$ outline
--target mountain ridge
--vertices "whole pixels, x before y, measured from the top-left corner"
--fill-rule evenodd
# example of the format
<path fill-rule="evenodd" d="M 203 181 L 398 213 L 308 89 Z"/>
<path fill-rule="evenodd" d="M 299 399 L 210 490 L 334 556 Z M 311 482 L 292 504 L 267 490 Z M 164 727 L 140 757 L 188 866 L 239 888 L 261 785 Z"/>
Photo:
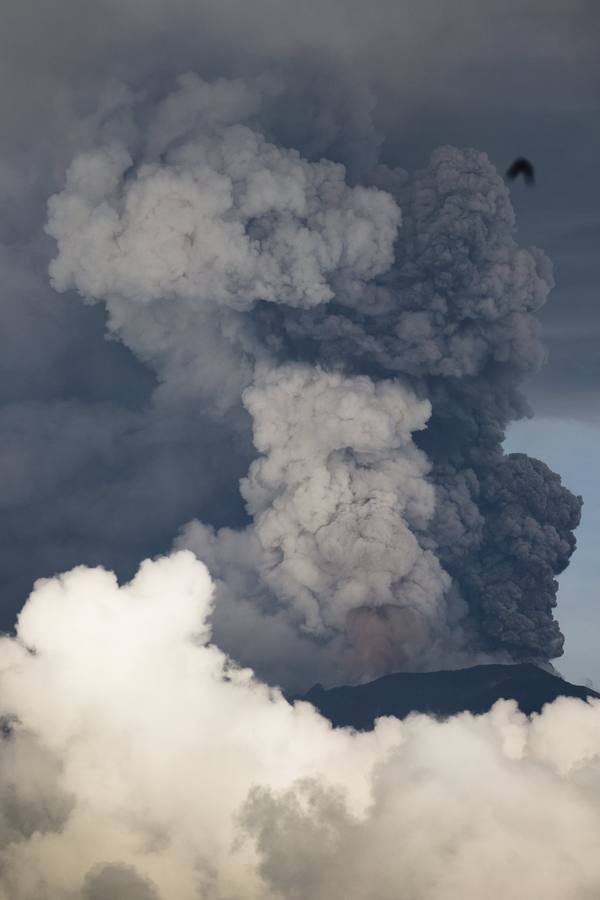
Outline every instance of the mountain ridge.
<path fill-rule="evenodd" d="M 600 699 L 600 694 L 591 688 L 573 684 L 531 663 L 481 665 L 463 669 L 420 673 L 393 673 L 364 684 L 324 688 L 318 683 L 304 695 L 294 699 L 308 701 L 337 727 L 349 726 L 359 730 L 372 730 L 376 718 L 383 716 L 394 716 L 401 719 L 413 713 L 423 713 L 444 718 L 464 712 L 479 714 L 485 713 L 500 699 L 515 700 L 520 710 L 527 715 L 540 712 L 543 706 L 562 696 L 584 699 Z"/>

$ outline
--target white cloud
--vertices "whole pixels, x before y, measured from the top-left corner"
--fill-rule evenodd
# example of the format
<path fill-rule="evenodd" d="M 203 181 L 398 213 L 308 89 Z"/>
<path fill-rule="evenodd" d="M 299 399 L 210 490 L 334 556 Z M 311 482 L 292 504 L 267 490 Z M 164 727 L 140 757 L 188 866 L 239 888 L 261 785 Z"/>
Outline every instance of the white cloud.
<path fill-rule="evenodd" d="M 491 900 L 543 895 L 551 900 L 583 900 L 600 890 L 598 764 L 600 756 L 600 704 L 561 699 L 529 722 L 507 701 L 477 719 L 467 714 L 442 723 L 420 715 L 404 722 L 381 720 L 372 734 L 332 729 L 308 704 L 289 705 L 280 695 L 233 665 L 211 642 L 206 617 L 211 608 L 212 585 L 206 568 L 188 552 L 144 564 L 133 582 L 120 588 L 109 572 L 81 568 L 37 585 L 19 619 L 17 635 L 0 642 L 1 715 L 12 718 L 12 733 L 1 740 L 0 810 L 2 835 L 1 900 L 60 900 L 113 898 L 117 889 L 125 899 L 266 898 L 397 898 L 399 889 L 413 898 L 487 897 Z"/>

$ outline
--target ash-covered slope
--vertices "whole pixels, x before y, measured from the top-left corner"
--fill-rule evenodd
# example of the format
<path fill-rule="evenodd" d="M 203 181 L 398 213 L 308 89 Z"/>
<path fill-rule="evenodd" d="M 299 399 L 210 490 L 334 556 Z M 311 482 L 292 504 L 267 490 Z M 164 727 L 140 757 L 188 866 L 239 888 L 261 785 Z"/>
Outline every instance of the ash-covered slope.
<path fill-rule="evenodd" d="M 389 715 L 404 718 L 412 712 L 426 713 L 444 717 L 466 711 L 476 714 L 487 712 L 498 699 L 514 699 L 523 713 L 529 714 L 540 711 L 544 705 L 562 696 L 584 699 L 591 697 L 600 698 L 600 694 L 587 687 L 574 685 L 532 664 L 496 665 L 477 666 L 453 671 L 442 671 L 426 673 L 395 673 L 362 685 L 337 687 L 325 690 L 321 685 L 315 685 L 302 699 L 309 701 L 336 726 L 351 726 L 360 730 L 371 730 L 377 717 Z"/>

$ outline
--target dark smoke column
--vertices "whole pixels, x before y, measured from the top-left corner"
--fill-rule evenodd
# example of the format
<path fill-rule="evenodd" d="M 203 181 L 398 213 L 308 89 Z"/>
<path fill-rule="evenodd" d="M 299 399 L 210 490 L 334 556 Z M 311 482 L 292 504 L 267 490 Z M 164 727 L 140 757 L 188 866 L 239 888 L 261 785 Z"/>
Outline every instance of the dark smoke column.
<path fill-rule="evenodd" d="M 218 583 L 213 632 L 219 645 L 269 679 L 296 686 L 370 677 L 395 669 L 422 670 L 525 658 L 548 660 L 561 652 L 561 635 L 553 618 L 557 575 L 572 553 L 580 503 L 542 463 L 502 453 L 506 423 L 527 413 L 518 385 L 543 359 L 535 311 L 545 302 L 552 283 L 551 265 L 540 251 L 520 249 L 513 240 L 514 216 L 505 184 L 483 153 L 444 147 L 433 153 L 429 167 L 410 178 L 403 171 L 373 166 L 360 184 L 349 186 L 343 166 L 322 159 L 313 162 L 264 138 L 260 121 L 273 122 L 268 100 L 241 82 L 205 83 L 189 75 L 174 94 L 136 118 L 130 110 L 116 110 L 117 122 L 127 115 L 146 124 L 128 145 L 105 122 L 98 147 L 78 157 L 69 169 L 65 191 L 51 199 L 48 229 L 59 245 L 50 273 L 57 290 L 76 288 L 87 299 L 106 303 L 110 330 L 157 372 L 156 415 L 185 400 L 231 429 L 232 440 L 221 448 L 225 462 L 237 437 L 250 427 L 257 455 L 240 487 L 251 523 L 240 531 L 192 522 L 177 540 L 206 562 Z"/>
<path fill-rule="evenodd" d="M 454 588 L 468 605 L 473 652 L 507 653 L 509 658 L 547 660 L 562 655 L 564 639 L 553 616 L 558 585 L 555 578 L 567 565 L 576 544 L 573 531 L 579 523 L 582 503 L 544 463 L 521 454 L 505 455 L 502 448 L 507 423 L 531 413 L 518 388 L 524 377 L 544 363 L 544 352 L 535 311 L 545 303 L 553 282 L 550 262 L 538 249 L 523 250 L 513 242 L 514 215 L 506 187 L 484 153 L 445 147 L 433 153 L 429 168 L 413 175 L 379 166 L 372 180 L 395 195 L 403 213 L 393 268 L 361 297 L 346 296 L 328 308 L 289 316 L 280 323 L 296 352 L 304 352 L 308 341 L 314 359 L 383 377 L 392 373 L 408 377 L 417 390 L 431 401 L 432 413 L 426 429 L 415 434 L 415 443 L 428 454 L 436 487 L 436 512 L 430 533 L 440 562 L 453 578 Z"/>
<path fill-rule="evenodd" d="M 403 194 L 414 214 L 405 234 L 405 267 L 410 293 L 425 293 L 430 311 L 437 305 L 445 312 L 437 317 L 437 348 L 439 352 L 424 381 L 433 408 L 429 428 L 415 439 L 434 463 L 433 476 L 438 486 L 438 509 L 434 528 L 441 561 L 468 604 L 471 618 L 478 623 L 479 639 L 488 650 L 506 650 L 512 658 L 552 659 L 562 654 L 564 639 L 553 616 L 558 586 L 555 576 L 565 569 L 576 544 L 573 531 L 579 524 L 582 500 L 560 484 L 562 480 L 543 463 L 522 454 L 505 455 L 501 447 L 507 422 L 530 412 L 518 390 L 521 379 L 544 361 L 538 321 L 531 314 L 544 303 L 553 282 L 549 262 L 538 250 L 521 251 L 511 238 L 514 217 L 504 185 L 483 154 L 443 148 L 433 155 L 431 169 L 418 174 Z"/>
<path fill-rule="evenodd" d="M 505 646 L 514 656 L 555 657 L 562 655 L 564 639 L 553 616 L 558 585 L 554 576 L 565 570 L 575 546 L 574 530 L 580 521 L 581 500 L 561 485 L 560 478 L 542 462 L 522 454 L 511 454 L 482 476 L 480 508 L 484 511 L 485 525 L 482 542 L 474 559 L 467 558 L 456 575 L 462 584 L 471 608 L 480 619 L 482 631 L 491 646 Z"/>

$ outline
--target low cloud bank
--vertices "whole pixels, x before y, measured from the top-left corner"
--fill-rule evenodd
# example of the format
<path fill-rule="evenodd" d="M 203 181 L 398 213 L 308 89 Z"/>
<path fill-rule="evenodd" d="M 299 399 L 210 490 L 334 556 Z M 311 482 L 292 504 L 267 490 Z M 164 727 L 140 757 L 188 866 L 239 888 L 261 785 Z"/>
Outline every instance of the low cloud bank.
<path fill-rule="evenodd" d="M 335 730 L 305 702 L 290 706 L 281 695 L 227 658 L 212 642 L 208 622 L 214 590 L 207 568 L 187 550 L 144 564 L 132 582 L 121 587 L 109 572 L 81 567 L 54 579 L 38 582 L 19 618 L 17 635 L 0 642 L 0 686 L 4 732 L 0 747 L 0 897 L 4 900 L 158 900 L 296 898 L 315 900 L 406 897 L 438 900 L 543 896 L 552 900 L 591 898 L 600 891 L 600 863 L 596 850 L 600 834 L 600 704 L 561 699 L 529 721 L 509 702 L 500 702 L 485 716 L 462 715 L 442 723 L 421 715 L 405 721 L 381 719 L 372 734 Z"/>

